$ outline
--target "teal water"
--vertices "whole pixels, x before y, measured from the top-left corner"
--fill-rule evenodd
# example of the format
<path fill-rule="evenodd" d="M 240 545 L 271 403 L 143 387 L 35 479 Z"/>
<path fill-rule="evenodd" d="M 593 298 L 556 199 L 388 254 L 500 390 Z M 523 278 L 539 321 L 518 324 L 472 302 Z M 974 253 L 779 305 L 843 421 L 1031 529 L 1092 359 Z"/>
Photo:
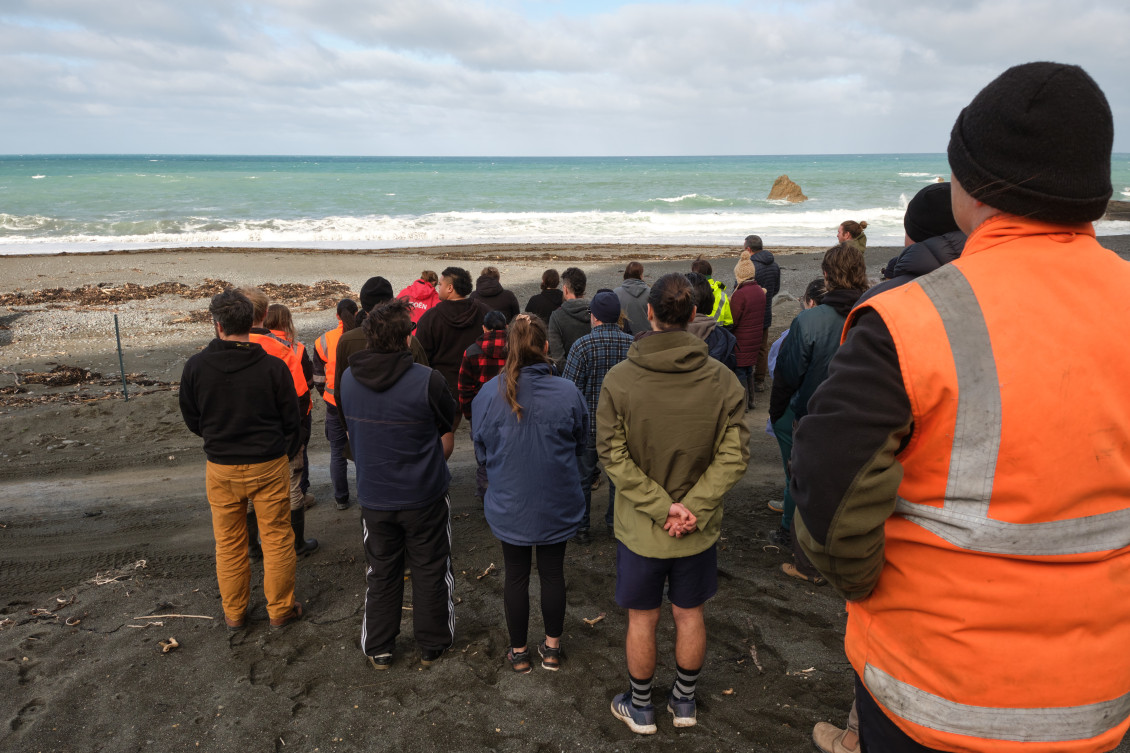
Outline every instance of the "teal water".
<path fill-rule="evenodd" d="M 605 158 L 396 158 L 188 156 L 168 155 L 83 156 L 0 156 L 0 253 L 75 251 L 156 246 L 223 245 L 279 245 L 336 248 L 487 242 L 736 243 L 749 233 L 760 233 L 769 245 L 828 243 L 843 219 L 867 220 L 872 244 L 899 244 L 902 239 L 901 218 L 907 201 L 924 186 L 949 172 L 943 154 Z M 766 200 L 774 178 L 787 173 L 810 198 L 799 205 Z M 1130 199 L 1130 155 L 1116 155 L 1114 162 L 1115 198 Z M 1099 232 L 1130 232 L 1130 223 L 1104 223 Z"/>

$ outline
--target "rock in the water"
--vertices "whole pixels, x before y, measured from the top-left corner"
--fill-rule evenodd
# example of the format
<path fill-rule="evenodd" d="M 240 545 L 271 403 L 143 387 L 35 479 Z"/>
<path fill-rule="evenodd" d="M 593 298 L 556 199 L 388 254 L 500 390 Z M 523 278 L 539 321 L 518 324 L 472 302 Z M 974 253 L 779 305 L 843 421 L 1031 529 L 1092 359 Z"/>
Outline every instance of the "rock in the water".
<path fill-rule="evenodd" d="M 1109 220 L 1130 220 L 1130 202 L 1113 200 L 1108 203 L 1104 219 Z"/>
<path fill-rule="evenodd" d="M 806 201 L 808 198 L 802 191 L 800 186 L 794 182 L 786 175 L 782 175 L 776 179 L 768 196 L 768 200 L 784 200 L 795 203 Z"/>

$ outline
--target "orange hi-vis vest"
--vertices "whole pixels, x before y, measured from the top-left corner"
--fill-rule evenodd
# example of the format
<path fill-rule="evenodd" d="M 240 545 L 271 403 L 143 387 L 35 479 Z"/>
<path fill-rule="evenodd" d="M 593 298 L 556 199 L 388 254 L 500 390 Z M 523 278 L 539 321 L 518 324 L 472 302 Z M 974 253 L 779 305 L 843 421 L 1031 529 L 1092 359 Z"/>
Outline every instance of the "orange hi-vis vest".
<path fill-rule="evenodd" d="M 315 351 L 325 364 L 325 388 L 323 396 L 326 402 L 336 406 L 335 376 L 337 345 L 344 331 L 344 324 L 339 322 L 337 328 L 326 332 L 315 341 Z"/>
<path fill-rule="evenodd" d="M 250 341 L 257 343 L 268 353 L 283 360 L 291 374 L 297 395 L 301 399 L 310 390 L 302 366 L 302 353 L 305 347 L 300 343 L 293 343 L 287 340 L 282 333 L 272 331 L 268 334 L 250 333 Z"/>
<path fill-rule="evenodd" d="M 905 733 L 927 747 L 953 751 L 1089 753 L 1114 749 L 1130 724 L 1130 358 L 1130 264 L 1098 245 L 1091 224 L 1063 227 L 998 215 L 975 229 L 959 259 L 918 280 L 870 299 L 849 317 L 844 333 L 861 310 L 870 307 L 882 317 L 894 341 L 913 417 L 913 437 L 897 458 L 904 470 L 894 514 L 885 522 L 885 563 L 871 596 L 848 605 L 847 656 L 875 700 Z"/>

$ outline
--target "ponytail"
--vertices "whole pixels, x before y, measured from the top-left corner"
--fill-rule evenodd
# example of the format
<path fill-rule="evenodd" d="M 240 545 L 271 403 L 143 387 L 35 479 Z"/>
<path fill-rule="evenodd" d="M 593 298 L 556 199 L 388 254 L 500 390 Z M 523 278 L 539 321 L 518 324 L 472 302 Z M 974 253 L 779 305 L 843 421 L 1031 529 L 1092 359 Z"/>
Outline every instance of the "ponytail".
<path fill-rule="evenodd" d="M 526 366 L 550 362 L 545 352 L 547 337 L 546 326 L 539 317 L 526 314 L 518 314 L 509 327 L 507 359 L 503 369 L 503 378 L 499 386 L 512 410 L 520 422 L 523 409 L 517 399 L 518 381 L 521 370 Z"/>
<path fill-rule="evenodd" d="M 358 323 L 355 318 L 358 311 L 358 304 L 352 300 L 347 298 L 338 302 L 336 309 L 336 313 L 343 325 L 343 332 L 347 332 L 357 327 Z"/>

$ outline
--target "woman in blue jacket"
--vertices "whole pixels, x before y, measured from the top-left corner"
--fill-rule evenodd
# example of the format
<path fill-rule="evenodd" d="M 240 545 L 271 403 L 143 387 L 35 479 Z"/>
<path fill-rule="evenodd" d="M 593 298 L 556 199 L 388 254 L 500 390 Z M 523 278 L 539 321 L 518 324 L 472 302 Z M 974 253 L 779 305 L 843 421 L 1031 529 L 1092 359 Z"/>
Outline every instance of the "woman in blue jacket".
<path fill-rule="evenodd" d="M 586 448 L 588 416 L 583 397 L 572 381 L 555 376 L 548 354 L 546 326 L 537 317 L 522 313 L 514 318 L 508 337 L 508 356 L 503 372 L 485 384 L 472 403 L 473 425 L 472 434 L 477 456 L 485 459 L 489 484 L 484 501 L 486 520 L 501 543 L 505 565 L 504 606 L 511 647 L 507 656 L 515 672 L 527 673 L 533 669 L 527 643 L 529 616 L 529 584 L 532 556 L 536 548 L 545 639 L 537 646 L 543 669 L 558 670 L 563 656 L 560 644 L 566 604 L 564 561 L 566 543 L 579 529 L 585 508 L 577 461 Z"/>

